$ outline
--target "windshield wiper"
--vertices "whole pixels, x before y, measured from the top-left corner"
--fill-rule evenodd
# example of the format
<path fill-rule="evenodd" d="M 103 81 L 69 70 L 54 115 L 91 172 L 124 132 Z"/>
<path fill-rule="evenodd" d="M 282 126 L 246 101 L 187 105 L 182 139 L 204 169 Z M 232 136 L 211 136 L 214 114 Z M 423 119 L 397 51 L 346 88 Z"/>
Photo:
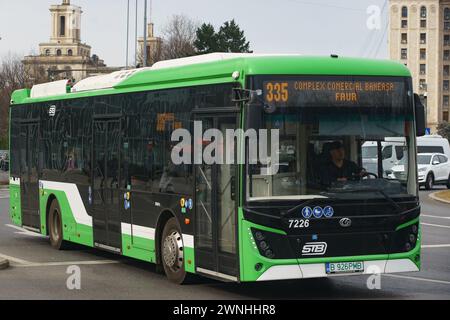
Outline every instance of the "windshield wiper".
<path fill-rule="evenodd" d="M 381 189 L 373 188 L 366 188 L 362 189 L 354 189 L 340 190 L 336 190 L 332 192 L 328 192 L 331 193 L 339 194 L 356 193 L 354 192 L 365 193 L 376 192 L 381 194 L 397 211 L 397 213 L 401 213 L 401 207 L 386 193 Z"/>

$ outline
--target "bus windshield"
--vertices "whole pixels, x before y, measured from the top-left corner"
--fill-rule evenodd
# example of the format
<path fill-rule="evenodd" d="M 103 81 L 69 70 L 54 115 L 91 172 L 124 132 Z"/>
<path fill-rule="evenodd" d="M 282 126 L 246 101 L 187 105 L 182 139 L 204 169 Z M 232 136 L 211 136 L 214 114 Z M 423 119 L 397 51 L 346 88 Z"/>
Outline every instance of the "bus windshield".
<path fill-rule="evenodd" d="M 295 96 L 294 81 L 287 81 L 287 97 L 286 102 L 269 104 L 266 97 L 266 111 L 262 111 L 262 128 L 273 134 L 275 129 L 279 136 L 279 147 L 276 155 L 269 155 L 269 165 L 253 164 L 247 165 L 247 194 L 249 200 L 267 200 L 329 198 L 346 198 L 366 199 L 372 197 L 400 197 L 417 196 L 414 149 L 415 138 L 414 119 L 407 95 L 406 82 L 392 82 L 398 91 L 396 96 L 391 98 L 384 92 L 382 101 L 372 94 L 372 101 L 358 92 L 356 98 L 362 100 L 363 104 L 353 103 L 346 105 L 339 102 L 337 107 L 332 104 L 333 93 L 324 94 L 325 100 L 318 93 L 315 98 L 305 94 L 301 97 Z M 264 93 L 267 97 L 267 82 L 261 80 Z M 326 88 L 327 80 L 322 80 L 325 84 L 317 83 L 319 87 Z M 354 79 L 348 83 L 357 83 Z M 270 154 L 271 147 L 266 147 Z M 272 139 L 267 139 L 269 145 Z"/>

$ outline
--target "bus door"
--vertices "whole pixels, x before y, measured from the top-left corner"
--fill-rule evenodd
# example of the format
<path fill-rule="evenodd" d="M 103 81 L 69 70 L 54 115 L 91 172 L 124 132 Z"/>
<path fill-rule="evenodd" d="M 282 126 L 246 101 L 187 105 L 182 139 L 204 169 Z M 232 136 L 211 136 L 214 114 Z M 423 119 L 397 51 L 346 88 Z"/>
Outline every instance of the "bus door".
<path fill-rule="evenodd" d="M 237 226 L 237 164 L 206 164 L 204 158 L 201 165 L 195 164 L 195 174 L 196 180 L 194 197 L 195 205 L 195 252 L 197 272 L 226 280 L 237 281 L 238 265 L 236 244 Z M 221 132 L 225 140 L 227 129 L 236 129 L 239 117 L 228 114 L 224 116 L 196 116 L 194 120 L 202 122 L 203 134 L 207 129 L 216 128 Z M 194 144 L 201 144 L 203 151 L 212 142 L 199 139 L 203 141 L 193 141 Z M 218 143 L 218 148 L 223 147 L 223 155 L 227 154 L 226 143 Z"/>
<path fill-rule="evenodd" d="M 121 128 L 120 120 L 94 120 L 93 127 L 93 159 L 92 200 L 92 206 L 94 245 L 97 247 L 118 253 L 121 253 L 121 218 L 120 213 L 122 212 L 123 198 L 120 193 L 120 163 L 121 159 L 120 154 Z"/>
<path fill-rule="evenodd" d="M 21 178 L 20 182 L 21 192 L 21 199 L 22 221 L 23 226 L 31 229 L 40 232 L 39 196 L 39 171 L 38 167 L 39 147 L 39 124 L 36 120 L 35 122 L 20 123 L 20 168 Z"/>

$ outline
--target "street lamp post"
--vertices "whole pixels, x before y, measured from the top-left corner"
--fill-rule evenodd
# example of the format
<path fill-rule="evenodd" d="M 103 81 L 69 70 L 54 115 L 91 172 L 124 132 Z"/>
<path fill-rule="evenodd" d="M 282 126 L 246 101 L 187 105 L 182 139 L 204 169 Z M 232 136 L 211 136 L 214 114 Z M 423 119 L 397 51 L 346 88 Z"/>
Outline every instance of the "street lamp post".
<path fill-rule="evenodd" d="M 130 8 L 130 0 L 127 0 L 127 28 L 126 45 L 126 69 L 128 69 L 129 63 L 129 26 Z"/>
<path fill-rule="evenodd" d="M 135 17 L 135 65 L 138 65 L 138 0 L 135 0 L 135 10 L 136 8 Z"/>
<path fill-rule="evenodd" d="M 143 66 L 146 67 L 147 67 L 147 1 L 149 0 L 144 0 L 144 47 L 143 49 L 144 53 Z"/>

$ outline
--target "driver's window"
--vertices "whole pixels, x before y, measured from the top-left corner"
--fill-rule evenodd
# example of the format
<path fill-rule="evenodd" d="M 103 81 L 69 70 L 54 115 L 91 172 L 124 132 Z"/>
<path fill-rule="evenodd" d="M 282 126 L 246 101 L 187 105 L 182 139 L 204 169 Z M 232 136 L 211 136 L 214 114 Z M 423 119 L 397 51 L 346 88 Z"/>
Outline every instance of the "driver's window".
<path fill-rule="evenodd" d="M 397 160 L 401 160 L 404 156 L 404 152 L 405 148 L 404 146 L 396 146 L 395 148 L 396 152 L 396 156 Z"/>
<path fill-rule="evenodd" d="M 388 159 L 390 159 L 392 157 L 392 153 L 393 151 L 392 146 L 387 146 L 383 149 L 382 154 L 382 158 L 383 160 Z"/>

